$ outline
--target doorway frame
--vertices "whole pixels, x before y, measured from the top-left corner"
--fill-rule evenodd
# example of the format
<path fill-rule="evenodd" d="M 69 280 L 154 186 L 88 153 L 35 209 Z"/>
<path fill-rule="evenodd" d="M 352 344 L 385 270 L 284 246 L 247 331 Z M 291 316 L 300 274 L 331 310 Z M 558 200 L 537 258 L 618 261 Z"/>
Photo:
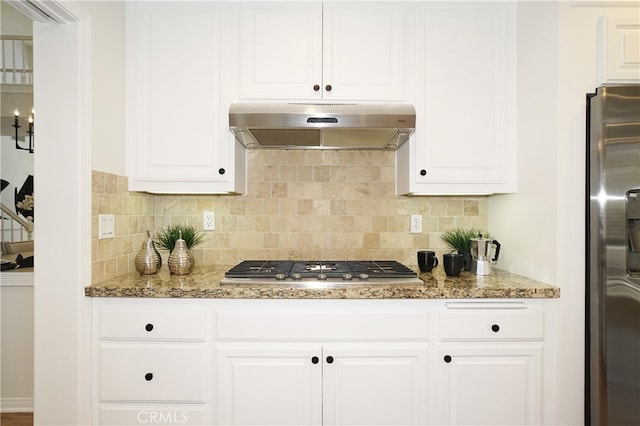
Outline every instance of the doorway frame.
<path fill-rule="evenodd" d="M 53 21 L 44 21 L 33 14 L 34 69 L 43 71 L 34 73 L 34 102 L 38 117 L 39 146 L 34 155 L 35 183 L 38 207 L 43 213 L 38 219 L 38 232 L 34 249 L 37 265 L 34 271 L 34 424 L 91 424 L 91 356 L 90 333 L 91 327 L 90 300 L 84 296 L 83 288 L 91 282 L 91 18 L 79 2 L 66 2 L 31 0 Z"/>

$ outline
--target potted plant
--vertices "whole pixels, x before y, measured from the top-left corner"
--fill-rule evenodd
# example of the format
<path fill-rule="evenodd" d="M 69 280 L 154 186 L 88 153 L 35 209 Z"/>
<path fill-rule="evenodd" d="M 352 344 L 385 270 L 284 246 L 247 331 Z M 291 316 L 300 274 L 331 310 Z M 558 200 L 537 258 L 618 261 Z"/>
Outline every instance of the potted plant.
<path fill-rule="evenodd" d="M 156 239 L 158 244 L 161 248 L 169 250 L 169 252 L 173 251 L 176 242 L 180 237 L 181 235 L 186 244 L 188 249 L 189 249 L 203 242 L 204 237 L 204 233 L 198 233 L 194 227 L 190 225 L 171 225 L 159 231 L 156 235 Z"/>
<path fill-rule="evenodd" d="M 464 255 L 465 259 L 465 270 L 471 270 L 471 239 L 480 237 L 482 235 L 488 237 L 490 233 L 481 233 L 479 229 L 475 228 L 453 228 L 455 229 L 448 230 L 442 233 L 441 238 L 450 249 Z"/>

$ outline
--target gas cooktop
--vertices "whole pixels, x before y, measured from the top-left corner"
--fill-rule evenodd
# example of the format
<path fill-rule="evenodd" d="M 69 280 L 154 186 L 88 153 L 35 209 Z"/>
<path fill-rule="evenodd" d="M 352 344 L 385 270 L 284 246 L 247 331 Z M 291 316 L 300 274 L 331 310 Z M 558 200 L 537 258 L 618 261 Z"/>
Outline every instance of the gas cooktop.
<path fill-rule="evenodd" d="M 422 285 L 423 283 L 414 271 L 396 261 L 303 261 L 281 260 L 250 260 L 244 261 L 227 271 L 220 285 L 290 285 L 316 287 L 359 285 Z"/>

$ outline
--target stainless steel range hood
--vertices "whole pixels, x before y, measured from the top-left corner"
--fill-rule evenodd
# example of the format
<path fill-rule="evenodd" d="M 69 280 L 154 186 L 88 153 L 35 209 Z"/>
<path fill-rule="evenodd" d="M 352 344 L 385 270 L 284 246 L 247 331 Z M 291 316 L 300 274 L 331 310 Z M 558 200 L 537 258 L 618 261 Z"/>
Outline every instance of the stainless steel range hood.
<path fill-rule="evenodd" d="M 408 140 L 415 127 L 415 110 L 413 106 L 405 104 L 366 105 L 360 104 L 313 104 L 291 103 L 273 104 L 251 103 L 233 103 L 229 111 L 229 125 L 237 140 L 248 148 L 311 149 L 382 149 L 395 150 Z"/>

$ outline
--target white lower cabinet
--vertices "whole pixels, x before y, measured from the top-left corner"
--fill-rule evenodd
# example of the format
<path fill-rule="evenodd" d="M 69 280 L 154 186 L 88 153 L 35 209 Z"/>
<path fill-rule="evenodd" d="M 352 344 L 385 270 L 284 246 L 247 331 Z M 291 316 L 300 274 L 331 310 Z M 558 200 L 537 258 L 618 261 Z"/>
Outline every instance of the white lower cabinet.
<path fill-rule="evenodd" d="M 93 424 L 126 425 L 144 424 L 253 425 L 529 425 L 554 423 L 553 364 L 553 330 L 554 312 L 552 300 L 483 301 L 425 300 L 241 300 L 93 298 L 92 377 Z"/>
<path fill-rule="evenodd" d="M 186 344 L 164 343 L 121 343 L 101 342 L 99 346 L 100 372 L 99 398 L 101 402 L 134 401 L 178 402 L 205 403 L 205 378 L 202 373 L 206 366 L 206 351 L 203 343 Z"/>
<path fill-rule="evenodd" d="M 508 302 L 492 303 L 475 301 L 445 303 L 446 308 L 439 314 L 438 375 L 438 424 L 457 425 L 543 425 L 543 403 L 542 399 L 545 320 L 545 311 L 520 302 Z"/>
<path fill-rule="evenodd" d="M 323 347 L 323 425 L 423 425 L 427 423 L 428 409 L 428 343 L 413 343 L 390 342 L 379 344 L 364 344 L 349 346 L 337 343 Z"/>
<path fill-rule="evenodd" d="M 485 344 L 467 343 L 465 344 L 443 344 L 438 347 L 438 361 L 440 365 L 438 369 L 438 424 L 455 425 L 541 425 L 541 353 L 542 343 Z"/>
<path fill-rule="evenodd" d="M 219 424 L 338 425 L 358 424 L 379 425 L 426 425 L 427 411 L 427 363 L 428 351 L 426 343 L 407 344 L 397 343 L 374 344 L 370 343 L 349 344 L 345 343 L 310 344 L 281 343 L 226 344 L 222 343 L 215 349 L 218 361 L 218 406 Z"/>
<path fill-rule="evenodd" d="M 93 423 L 103 425 L 171 424 L 198 425 L 212 424 L 208 403 L 210 397 L 210 352 L 207 340 L 208 314 L 201 301 L 170 301 L 160 300 L 94 299 L 93 304 L 92 349 L 93 381 Z"/>
<path fill-rule="evenodd" d="M 216 350 L 217 366 L 217 401 L 218 423 L 226 425 L 236 424 L 241 425 L 279 424 L 284 425 L 317 425 L 322 423 L 322 366 L 313 363 L 312 358 L 319 359 L 322 351 L 316 346 L 275 345 L 270 343 L 254 344 L 237 344 L 218 344 Z"/>

